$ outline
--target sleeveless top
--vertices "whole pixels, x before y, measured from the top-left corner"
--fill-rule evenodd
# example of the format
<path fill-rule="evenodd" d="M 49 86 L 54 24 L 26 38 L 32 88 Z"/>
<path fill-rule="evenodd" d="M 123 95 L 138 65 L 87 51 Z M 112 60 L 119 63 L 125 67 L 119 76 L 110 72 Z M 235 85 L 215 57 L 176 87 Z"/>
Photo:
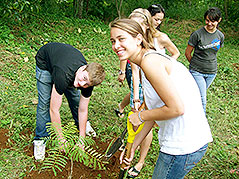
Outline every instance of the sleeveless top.
<path fill-rule="evenodd" d="M 155 51 L 150 51 L 143 56 L 153 53 L 163 56 L 170 60 L 172 63 L 172 70 L 170 75 L 169 75 L 176 88 L 175 89 L 178 93 L 183 101 L 185 110 L 183 115 L 177 117 L 172 119 L 161 121 L 155 121 L 160 127 L 158 134 L 160 147 L 161 145 L 160 151 L 168 154 L 175 155 L 182 155 L 192 153 L 196 151 L 206 144 L 213 140 L 211 134 L 210 128 L 203 109 L 199 90 L 197 85 L 195 81 L 191 75 L 188 70 L 184 65 L 172 58 L 166 55 L 161 54 Z M 155 108 L 159 108 L 165 105 L 152 86 L 141 69 L 141 74 L 143 91 L 146 104 L 149 110 Z"/>
<path fill-rule="evenodd" d="M 153 38 L 154 44 L 154 46 L 157 52 L 164 54 L 166 54 L 165 48 L 161 49 L 159 46 L 157 38 Z"/>

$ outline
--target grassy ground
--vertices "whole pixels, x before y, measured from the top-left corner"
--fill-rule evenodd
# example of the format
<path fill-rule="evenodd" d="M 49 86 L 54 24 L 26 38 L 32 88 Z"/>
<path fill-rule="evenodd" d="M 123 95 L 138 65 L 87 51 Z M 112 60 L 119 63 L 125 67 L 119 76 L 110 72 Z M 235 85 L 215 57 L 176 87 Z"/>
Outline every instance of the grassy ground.
<path fill-rule="evenodd" d="M 23 154 L 21 150 L 32 145 L 35 125 L 35 120 L 37 96 L 35 74 L 35 61 L 34 57 L 37 51 L 44 43 L 54 41 L 68 43 L 82 51 L 88 62 L 99 62 L 104 66 L 107 73 L 106 79 L 100 86 L 95 88 L 89 107 L 89 117 L 93 126 L 96 130 L 102 141 L 110 142 L 112 138 L 119 135 L 122 131 L 125 125 L 125 119 L 118 119 L 115 115 L 113 111 L 128 91 L 126 81 L 121 88 L 117 81 L 117 74 L 119 67 L 119 62 L 115 54 L 113 53 L 109 39 L 109 31 L 108 26 L 97 20 L 76 20 L 64 18 L 44 18 L 35 19 L 33 22 L 19 25 L 4 25 L 5 23 L 1 21 L 0 36 L 0 55 L 1 59 L 0 64 L 0 128 L 5 128 L 9 129 L 8 137 L 9 135 L 8 145 L 12 148 L 3 150 L 0 152 L 0 178 L 22 178 L 28 170 L 37 170 L 33 163 L 33 157 L 29 157 Z M 238 59 L 239 49 L 236 48 L 235 37 L 239 35 L 227 29 L 222 29 L 226 37 L 225 46 L 218 52 L 218 72 L 217 77 L 208 91 L 207 117 L 210 124 L 214 140 L 210 145 L 205 157 L 202 160 L 190 173 L 186 178 L 238 178 L 239 166 L 239 149 L 238 140 L 239 118 L 238 101 L 239 63 Z M 177 46 L 181 54 L 179 61 L 188 66 L 184 53 L 190 33 L 203 25 L 195 21 L 184 21 L 178 22 L 168 19 L 161 29 L 168 34 L 171 39 Z M 154 139 L 149 153 L 146 159 L 146 164 L 141 173 L 141 178 L 150 178 L 153 171 L 153 165 L 156 161 L 159 149 L 156 132 L 154 130 Z M 71 120 L 71 115 L 65 99 L 61 110 L 63 123 L 65 123 Z M 27 135 L 22 134 L 27 130 L 33 131 Z"/>

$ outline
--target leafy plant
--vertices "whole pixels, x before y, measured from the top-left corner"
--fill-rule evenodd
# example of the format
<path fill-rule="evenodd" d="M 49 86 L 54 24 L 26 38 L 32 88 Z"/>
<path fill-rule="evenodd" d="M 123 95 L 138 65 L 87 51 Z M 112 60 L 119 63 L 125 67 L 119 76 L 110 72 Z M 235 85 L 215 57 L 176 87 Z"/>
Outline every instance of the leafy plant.
<path fill-rule="evenodd" d="M 15 23 L 13 17 L 8 21 L 1 17 L 0 32 L 0 54 L 1 58 L 0 65 L 0 127 L 9 129 L 9 139 L 7 143 L 8 149 L 1 149 L 0 158 L 0 178 L 22 178 L 32 172 L 39 170 L 40 165 L 35 165 L 33 156 L 30 157 L 24 152 L 27 147 L 31 151 L 34 134 L 36 109 L 37 94 L 35 76 L 35 61 L 34 57 L 38 49 L 46 42 L 54 41 L 71 44 L 82 52 L 88 62 L 99 62 L 104 66 L 106 73 L 106 78 L 99 87 L 95 87 L 89 105 L 89 118 L 101 141 L 108 144 L 114 138 L 122 133 L 122 129 L 126 126 L 125 119 L 120 119 L 115 116 L 114 111 L 118 104 L 129 91 L 128 87 L 125 82 L 123 86 L 120 87 L 117 80 L 117 73 L 119 66 L 119 60 L 112 50 L 109 38 L 109 29 L 107 24 L 95 17 L 84 19 L 69 18 L 64 15 L 54 14 L 50 14 L 44 11 L 39 17 L 35 16 L 31 16 L 31 21 L 24 23 Z M 202 160 L 197 165 L 185 178 L 238 178 L 239 160 L 238 136 L 239 120 L 239 113 L 238 109 L 239 101 L 238 97 L 239 67 L 238 58 L 239 50 L 236 45 L 238 42 L 238 33 L 231 28 L 222 28 L 226 38 L 224 46 L 218 53 L 218 71 L 217 76 L 213 83 L 208 90 L 207 118 L 210 125 L 214 140 L 209 146 L 208 150 Z M 203 25 L 202 21 L 192 20 L 176 20 L 171 18 L 168 9 L 166 9 L 166 18 L 162 26 L 162 31 L 166 33 L 178 48 L 181 54 L 178 60 L 188 67 L 188 62 L 185 57 L 184 54 L 188 39 L 191 33 Z M 150 178 L 156 162 L 160 145 L 159 147 L 157 136 L 157 131 L 154 130 L 154 138 L 149 152 L 145 161 L 145 165 L 140 174 L 142 178 Z M 72 117 L 69 111 L 67 100 L 63 96 L 63 101 L 61 111 L 62 123 L 66 126 L 72 121 Z M 181 14 L 182 7 L 178 6 L 179 11 L 170 7 L 173 14 Z M 56 149 L 60 154 L 67 157 L 66 161 L 72 160 L 70 156 L 59 151 L 57 147 Z M 99 29 L 107 34 L 94 32 L 94 28 Z M 0 9 L 12 0 L 2 2 Z M 192 8 L 187 13 L 199 12 Z M 134 1 L 135 5 L 140 6 L 139 1 Z M 94 177 L 100 178 L 104 177 L 99 174 Z M 167 2 L 176 3 L 178 2 L 171 0 Z M 131 4 L 127 4 L 130 8 L 134 8 Z M 125 111 L 130 111 L 129 105 Z M 58 175 L 60 170 L 55 168 Z M 125 12 L 131 12 L 124 8 Z M 62 170 L 65 168 L 59 165 Z M 231 25 L 236 25 L 236 21 Z M 220 23 L 220 28 L 224 26 Z M 77 30 L 81 28 L 81 33 Z M 23 60 L 28 57 L 28 61 Z M 53 145 L 60 145 L 56 143 Z"/>
<path fill-rule="evenodd" d="M 47 129 L 51 137 L 46 140 L 46 145 L 51 148 L 46 151 L 46 157 L 43 163 L 42 169 L 51 169 L 56 177 L 57 171 L 62 172 L 62 170 L 66 165 L 70 158 L 74 163 L 74 161 L 83 163 L 84 165 L 94 169 L 105 170 L 105 164 L 108 164 L 108 162 L 104 160 L 104 155 L 99 153 L 91 146 L 95 144 L 94 140 L 88 137 L 84 138 L 79 137 L 79 132 L 74 123 L 70 122 L 65 126 L 61 127 L 63 134 L 64 139 L 67 141 L 64 143 L 59 142 L 58 136 L 56 132 L 56 125 L 48 124 Z M 84 151 L 78 146 L 84 146 Z M 70 164 L 73 165 L 73 163 Z"/>
<path fill-rule="evenodd" d="M 40 13 L 39 12 L 41 7 L 40 4 L 41 0 L 30 0 L 32 1 L 24 0 L 3 0 L 3 2 L 1 2 L 1 15 L 5 18 L 9 18 L 7 19 L 14 18 L 16 22 L 18 21 L 20 22 L 24 20 L 28 19 L 34 14 Z"/>

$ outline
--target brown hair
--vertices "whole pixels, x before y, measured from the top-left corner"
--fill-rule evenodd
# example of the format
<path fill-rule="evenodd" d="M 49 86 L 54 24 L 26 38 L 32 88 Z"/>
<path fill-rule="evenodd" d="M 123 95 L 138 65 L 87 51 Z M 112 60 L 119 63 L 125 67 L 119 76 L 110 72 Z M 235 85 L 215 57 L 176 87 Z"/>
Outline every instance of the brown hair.
<path fill-rule="evenodd" d="M 89 65 L 88 63 L 85 69 L 88 73 L 89 77 L 89 80 L 92 86 L 100 85 L 99 84 L 103 81 L 105 77 L 105 73 L 104 69 L 102 65 L 98 63 L 90 63 Z"/>
<path fill-rule="evenodd" d="M 149 28 L 146 29 L 146 38 L 151 45 L 154 46 L 154 42 L 153 39 L 154 37 L 158 37 L 160 35 L 158 31 L 154 28 L 153 24 L 153 20 L 151 15 L 149 11 L 146 9 L 138 8 L 134 10 L 129 16 L 129 18 L 142 18 L 143 20 L 144 25 Z"/>
<path fill-rule="evenodd" d="M 154 49 L 154 46 L 147 41 L 145 35 L 145 34 L 142 29 L 141 25 L 135 21 L 131 19 L 116 19 L 110 23 L 110 28 L 118 28 L 129 33 L 132 37 L 136 38 L 138 34 L 141 34 L 143 38 L 142 42 L 141 44 L 143 48 L 148 49 Z"/>

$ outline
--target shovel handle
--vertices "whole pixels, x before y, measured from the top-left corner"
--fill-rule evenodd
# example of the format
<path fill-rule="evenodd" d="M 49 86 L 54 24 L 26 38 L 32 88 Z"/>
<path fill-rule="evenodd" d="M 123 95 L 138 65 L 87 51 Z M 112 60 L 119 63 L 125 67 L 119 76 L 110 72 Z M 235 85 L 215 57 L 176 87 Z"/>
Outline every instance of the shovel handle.
<path fill-rule="evenodd" d="M 122 158 L 129 158 L 130 156 L 131 150 L 133 143 L 127 143 L 126 145 L 124 157 Z M 126 165 L 124 162 L 122 163 L 120 168 L 122 169 L 120 170 L 125 170 L 123 169 L 127 166 Z"/>
<path fill-rule="evenodd" d="M 133 140 L 128 140 L 127 145 L 126 143 L 125 151 L 123 159 L 125 158 L 129 158 L 130 156 L 131 150 L 133 143 L 134 138 L 136 134 L 136 132 L 133 131 L 133 135 L 134 136 L 129 136 L 132 135 L 132 131 L 134 129 L 132 129 L 133 127 L 131 123 L 130 124 L 127 118 L 127 123 L 128 135 L 129 133 L 128 139 L 130 138 Z M 139 109 L 140 110 L 144 109 L 145 105 L 145 103 L 143 102 Z M 121 165 L 121 168 L 123 171 L 124 167 L 126 167 L 126 164 L 123 162 Z M 136 131 L 138 132 L 137 133 L 138 133 L 142 130 L 143 125 L 141 124 L 142 126 L 140 127 L 141 129 Z"/>
<path fill-rule="evenodd" d="M 145 102 L 143 102 L 139 108 L 138 111 L 140 111 L 144 109 L 145 107 Z"/>
<path fill-rule="evenodd" d="M 125 158 L 129 158 L 131 153 L 131 149 L 133 144 L 133 142 L 131 143 L 127 142 L 125 149 L 125 151 L 123 159 Z M 122 179 L 124 178 L 125 170 L 124 168 L 126 167 L 126 164 L 123 162 L 120 167 L 120 171 L 119 178 L 117 179 Z M 140 107 L 139 110 L 139 111 L 143 109 L 144 109 L 145 105 L 145 103 L 143 102 Z M 128 132 L 129 134 L 129 130 L 127 126 Z M 127 125 L 128 127 L 128 124 Z"/>

